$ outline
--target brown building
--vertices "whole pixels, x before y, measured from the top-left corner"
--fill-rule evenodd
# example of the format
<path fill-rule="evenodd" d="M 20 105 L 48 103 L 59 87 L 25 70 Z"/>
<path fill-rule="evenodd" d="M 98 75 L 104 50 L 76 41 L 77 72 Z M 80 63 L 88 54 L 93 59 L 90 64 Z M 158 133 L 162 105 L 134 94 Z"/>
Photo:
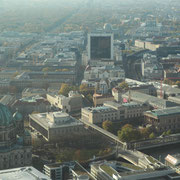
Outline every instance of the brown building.
<path fill-rule="evenodd" d="M 164 109 L 160 109 L 156 110 L 148 111 L 144 113 L 145 119 L 145 121 L 153 126 L 159 132 L 163 132 L 169 130 L 173 131 L 174 132 L 178 130 L 180 130 L 180 107 L 176 106 L 178 107 L 173 107 Z"/>

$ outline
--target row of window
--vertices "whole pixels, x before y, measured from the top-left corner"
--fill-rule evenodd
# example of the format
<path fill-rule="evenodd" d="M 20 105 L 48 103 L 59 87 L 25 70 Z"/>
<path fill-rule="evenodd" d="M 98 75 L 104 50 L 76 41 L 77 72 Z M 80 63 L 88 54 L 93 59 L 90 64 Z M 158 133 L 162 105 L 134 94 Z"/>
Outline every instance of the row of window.
<path fill-rule="evenodd" d="M 74 131 L 79 131 L 79 127 L 72 127 L 70 128 L 65 128 L 57 129 L 53 130 L 53 133 L 56 134 L 62 133 L 66 133 Z"/>

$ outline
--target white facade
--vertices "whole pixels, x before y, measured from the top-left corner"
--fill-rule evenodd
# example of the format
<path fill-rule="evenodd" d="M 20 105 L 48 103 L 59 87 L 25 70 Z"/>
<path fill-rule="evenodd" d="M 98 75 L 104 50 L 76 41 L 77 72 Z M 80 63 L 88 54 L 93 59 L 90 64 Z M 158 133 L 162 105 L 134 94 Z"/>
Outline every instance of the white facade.
<path fill-rule="evenodd" d="M 102 67 L 98 66 L 100 67 L 93 67 L 87 68 L 85 72 L 84 73 L 84 78 L 85 80 L 98 79 L 106 79 L 113 78 L 115 77 L 123 80 L 124 78 L 125 80 L 125 73 L 123 69 L 119 66 L 100 66 Z"/>
<path fill-rule="evenodd" d="M 53 106 L 57 107 L 66 112 L 69 112 L 80 111 L 80 110 L 82 106 L 82 97 L 79 93 L 71 91 L 70 90 L 68 97 L 61 95 L 57 95 L 47 94 L 47 99 L 51 105 L 55 105 Z"/>

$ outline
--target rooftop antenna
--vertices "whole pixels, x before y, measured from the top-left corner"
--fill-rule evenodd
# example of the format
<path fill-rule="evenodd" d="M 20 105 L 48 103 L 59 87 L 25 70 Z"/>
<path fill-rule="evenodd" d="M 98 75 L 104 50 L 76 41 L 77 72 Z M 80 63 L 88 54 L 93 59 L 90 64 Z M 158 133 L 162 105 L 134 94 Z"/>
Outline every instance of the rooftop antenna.
<path fill-rule="evenodd" d="M 160 93 L 160 98 L 163 99 L 162 86 L 162 80 L 161 78 L 161 82 Z"/>
<path fill-rule="evenodd" d="M 131 92 L 129 88 L 128 95 L 128 102 L 132 101 L 131 100 Z"/>
<path fill-rule="evenodd" d="M 94 91 L 95 95 L 94 104 L 95 108 L 97 105 L 97 101 L 96 97 L 97 99 L 96 94 L 96 86 L 95 88 L 95 93 Z"/>

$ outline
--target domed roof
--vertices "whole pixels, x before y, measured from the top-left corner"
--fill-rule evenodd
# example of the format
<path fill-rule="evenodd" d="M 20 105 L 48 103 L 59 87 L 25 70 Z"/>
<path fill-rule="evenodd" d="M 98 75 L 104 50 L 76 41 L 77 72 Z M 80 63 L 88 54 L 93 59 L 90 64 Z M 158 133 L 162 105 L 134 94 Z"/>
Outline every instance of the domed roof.
<path fill-rule="evenodd" d="M 0 126 L 7 126 L 13 123 L 14 119 L 11 112 L 10 111 L 7 106 L 4 105 L 0 103 Z"/>
<path fill-rule="evenodd" d="M 18 121 L 19 120 L 20 122 L 23 118 L 22 114 L 18 112 L 16 112 L 13 114 L 13 118 Z"/>

